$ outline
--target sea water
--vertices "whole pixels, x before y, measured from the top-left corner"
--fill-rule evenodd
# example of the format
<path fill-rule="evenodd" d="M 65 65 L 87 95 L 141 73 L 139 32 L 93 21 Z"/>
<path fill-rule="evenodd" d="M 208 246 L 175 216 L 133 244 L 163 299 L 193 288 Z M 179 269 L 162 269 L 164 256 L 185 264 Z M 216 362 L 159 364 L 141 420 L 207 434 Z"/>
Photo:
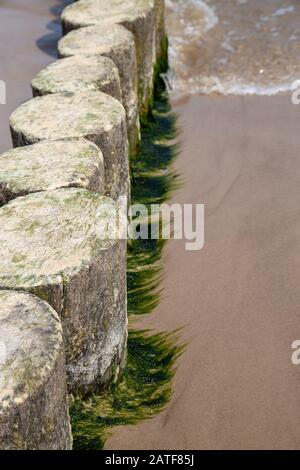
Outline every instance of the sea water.
<path fill-rule="evenodd" d="M 300 78 L 300 31 L 299 27 L 300 11 L 300 2 L 296 0 L 208 0 L 166 0 L 167 12 L 167 22 L 170 44 L 170 70 L 168 80 L 175 95 L 196 93 L 247 94 L 270 95 L 283 91 L 291 90 L 294 82 Z"/>

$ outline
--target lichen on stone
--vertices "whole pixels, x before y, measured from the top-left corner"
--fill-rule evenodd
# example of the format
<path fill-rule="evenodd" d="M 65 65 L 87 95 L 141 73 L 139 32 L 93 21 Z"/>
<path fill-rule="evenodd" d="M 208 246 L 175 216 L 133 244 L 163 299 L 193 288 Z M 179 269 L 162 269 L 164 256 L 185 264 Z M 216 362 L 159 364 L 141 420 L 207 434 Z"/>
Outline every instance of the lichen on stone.
<path fill-rule="evenodd" d="M 139 82 L 138 88 L 139 92 L 140 112 L 146 113 L 149 100 L 148 92 L 153 86 L 153 67 L 155 60 L 156 26 L 156 10 L 153 0 L 110 0 L 110 3 L 105 0 L 81 0 L 65 8 L 62 17 L 63 27 L 65 32 L 84 27 L 94 25 L 103 25 L 118 24 L 122 25 L 134 34 L 135 42 Z"/>
<path fill-rule="evenodd" d="M 62 328 L 56 312 L 47 304 L 32 295 L 22 292 L 13 292 L 0 289 L 0 418 L 2 413 L 7 412 L 8 408 L 15 405 L 19 405 L 35 393 L 51 373 L 62 347 Z"/>
<path fill-rule="evenodd" d="M 123 106 L 115 99 L 101 92 L 81 92 L 79 93 L 63 93 L 52 95 L 37 97 L 24 103 L 12 113 L 10 120 L 10 125 L 14 132 L 23 135 L 28 143 L 33 143 L 47 139 L 60 139 L 69 137 L 84 137 L 93 133 L 101 133 L 104 128 L 107 131 L 115 126 L 120 124 L 125 117 L 125 112 Z"/>
<path fill-rule="evenodd" d="M 82 138 L 53 141 L 47 141 L 11 150 L 0 155 L 0 194 L 4 203 L 15 197 L 41 191 L 56 189 L 66 187 L 80 187 L 104 193 L 105 189 L 103 156 L 98 147 Z"/>
<path fill-rule="evenodd" d="M 69 92 L 74 93 L 80 91 L 102 91 L 109 94 L 119 100 L 121 99 L 120 83 L 118 70 L 114 63 L 108 57 L 96 56 L 83 56 L 81 57 L 75 56 L 56 61 L 44 69 L 40 71 L 32 81 L 32 87 L 35 95 L 43 95 L 51 93 L 62 93 Z"/>
<path fill-rule="evenodd" d="M 75 273 L 85 264 L 89 263 L 96 252 L 107 248 L 116 242 L 115 220 L 113 215 L 117 213 L 117 205 L 110 199 L 83 189 L 62 189 L 42 192 L 18 198 L 0 209 L 0 239 L 2 266 L 0 276 L 0 286 L 7 288 L 31 288 L 43 285 L 61 283 L 61 273 Z"/>

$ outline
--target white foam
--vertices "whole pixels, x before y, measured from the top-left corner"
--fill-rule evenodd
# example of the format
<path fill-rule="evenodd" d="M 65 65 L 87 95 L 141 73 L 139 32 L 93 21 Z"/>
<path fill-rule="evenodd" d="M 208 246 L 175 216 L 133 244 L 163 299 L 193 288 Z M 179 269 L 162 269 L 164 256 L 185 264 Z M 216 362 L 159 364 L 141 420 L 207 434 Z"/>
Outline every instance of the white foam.
<path fill-rule="evenodd" d="M 291 13 L 295 11 L 295 7 L 293 5 L 289 5 L 291 6 L 285 7 L 279 8 L 279 9 L 275 11 L 272 15 L 274 17 L 282 16 L 288 13 Z"/>
<path fill-rule="evenodd" d="M 185 81 L 179 81 L 174 77 L 174 73 L 171 71 L 168 75 L 168 82 L 175 98 L 185 94 L 188 88 L 189 94 L 201 94 L 208 95 L 212 94 L 231 95 L 251 95 L 270 96 L 285 92 L 293 91 L 293 83 L 288 82 L 284 82 L 277 84 L 264 85 L 262 84 L 240 82 L 238 79 L 234 80 L 223 81 L 221 82 L 219 78 L 215 76 L 196 78 L 189 79 L 187 84 Z"/>
<path fill-rule="evenodd" d="M 294 77 L 294 73 L 278 76 L 272 73 L 272 68 L 268 65 L 266 70 L 263 61 L 256 60 L 263 65 L 256 72 L 252 70 L 251 65 L 252 56 L 249 54 L 249 68 L 246 61 L 241 59 L 241 76 L 236 64 L 239 59 L 239 49 L 244 40 L 248 44 L 253 34 L 259 34 L 264 27 L 264 23 L 274 17 L 281 17 L 296 10 L 293 5 L 276 9 L 272 8 L 275 13 L 259 16 L 255 9 L 244 29 L 239 22 L 247 8 L 251 12 L 251 3 L 246 0 L 238 0 L 232 3 L 233 20 L 229 15 L 230 9 L 222 13 L 222 6 L 220 2 L 211 0 L 209 6 L 204 0 L 165 0 L 172 27 L 169 35 L 170 43 L 170 63 L 171 69 L 166 77 L 173 95 L 192 94 L 200 93 L 206 94 L 216 93 L 226 95 L 272 95 L 282 92 L 290 91 Z M 274 26 L 269 33 L 270 40 L 273 40 L 275 45 L 280 41 L 278 28 Z M 292 32 L 285 40 L 291 43 L 298 38 Z M 199 67 L 197 63 L 197 51 L 199 43 Z M 214 40 L 214 35 L 221 41 L 218 45 Z M 213 48 L 214 53 L 210 53 L 208 48 Z M 238 10 L 240 9 L 244 10 L 241 14 Z M 268 74 L 271 78 L 268 84 Z M 249 46 L 245 53 L 249 53 Z M 219 33 L 224 30 L 223 36 Z M 255 50 L 259 50 L 257 44 Z M 269 10 L 266 8 L 262 13 Z M 284 21 L 280 18 L 278 22 Z M 189 62 L 189 53 L 191 58 Z"/>
<path fill-rule="evenodd" d="M 204 16 L 203 18 L 204 22 L 203 29 L 203 33 L 214 27 L 218 22 L 218 18 L 215 13 L 213 9 L 202 0 L 165 0 L 166 7 L 170 12 L 174 12 L 180 18 L 184 18 L 184 11 L 188 6 L 193 8 L 198 11 L 203 12 Z M 190 35 L 192 28 L 194 32 L 195 30 L 192 24 L 187 23 L 186 28 Z"/>

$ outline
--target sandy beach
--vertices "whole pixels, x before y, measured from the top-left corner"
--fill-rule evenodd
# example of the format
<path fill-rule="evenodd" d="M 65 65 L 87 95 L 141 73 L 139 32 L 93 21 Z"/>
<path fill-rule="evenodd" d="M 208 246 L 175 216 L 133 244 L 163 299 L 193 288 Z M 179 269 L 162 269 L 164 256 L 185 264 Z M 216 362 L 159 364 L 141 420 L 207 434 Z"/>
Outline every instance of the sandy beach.
<path fill-rule="evenodd" d="M 0 153 L 12 147 L 8 123 L 10 114 L 23 102 L 32 97 L 30 83 L 33 77 L 44 67 L 57 58 L 57 42 L 61 35 L 61 26 L 59 20 L 59 16 L 62 10 L 72 0 L 0 0 L 0 79 L 6 83 L 6 105 L 0 105 Z"/>
<path fill-rule="evenodd" d="M 182 189 L 174 194 L 172 202 L 205 204 L 205 246 L 201 252 L 186 252 L 182 241 L 168 241 L 165 257 L 164 299 L 153 314 L 137 323 L 139 327 L 171 330 L 186 325 L 183 336 L 189 343 L 186 351 L 179 361 L 174 384 L 174 397 L 163 413 L 151 420 L 132 427 L 116 429 L 107 444 L 108 449 L 300 449 L 300 436 L 298 430 L 300 419 L 300 367 L 291 364 L 291 343 L 300 337 L 299 309 L 300 295 L 298 283 L 300 268 L 298 253 L 300 248 L 299 231 L 300 210 L 299 195 L 300 172 L 298 159 L 300 140 L 298 129 L 300 108 L 291 103 L 290 94 L 267 97 L 192 97 L 176 109 L 180 116 L 182 150 L 175 164 L 184 181 Z"/>
<path fill-rule="evenodd" d="M 300 338 L 299 247 L 300 207 L 298 194 L 300 180 L 299 157 L 299 106 L 292 104 L 290 91 L 283 94 L 299 76 L 299 2 L 283 0 L 232 0 L 182 1 L 168 0 L 167 17 L 170 40 L 170 82 L 172 86 L 173 106 L 179 117 L 181 151 L 174 166 L 183 182 L 182 188 L 173 194 L 172 203 L 205 204 L 205 244 L 203 250 L 196 252 L 185 251 L 184 241 L 171 241 L 167 243 L 164 262 L 163 300 L 153 314 L 136 322 L 137 327 L 168 331 L 185 326 L 181 339 L 188 341 L 187 349 L 179 361 L 174 383 L 174 396 L 162 414 L 134 427 L 115 429 L 106 449 L 300 449 L 300 368 L 291 362 L 292 342 Z"/>
<path fill-rule="evenodd" d="M 221 0 L 209 0 L 209 9 L 200 10 L 197 22 L 203 21 L 204 31 L 217 31 L 207 40 L 200 35 L 199 43 L 176 43 L 171 30 L 171 63 L 175 61 L 181 71 L 177 78 L 182 99 L 173 99 L 173 107 L 179 117 L 181 151 L 174 165 L 182 180 L 182 187 L 172 195 L 171 203 L 205 204 L 205 246 L 200 252 L 185 251 L 185 241 L 168 241 L 164 255 L 163 299 L 153 313 L 136 321 L 134 326 L 161 332 L 184 327 L 180 338 L 189 344 L 177 363 L 173 398 L 161 414 L 138 425 L 114 429 L 105 449 L 300 449 L 300 366 L 291 364 L 292 342 L 300 338 L 300 259 L 300 209 L 299 196 L 300 174 L 299 158 L 300 138 L 299 128 L 300 106 L 291 103 L 291 93 L 274 93 L 288 87 L 299 71 L 298 39 L 290 27 L 297 28 L 299 22 L 296 15 L 290 23 L 279 19 L 298 11 L 300 3 L 275 0 L 272 9 L 270 0 L 264 2 L 270 23 L 259 10 L 261 1 L 253 0 L 255 14 L 261 19 L 255 37 L 255 52 L 252 63 L 252 27 L 245 12 L 248 30 L 235 18 L 236 33 L 231 34 L 230 9 L 235 3 L 247 9 L 247 0 L 229 0 L 222 20 L 217 16 L 222 8 Z M 0 79 L 7 83 L 7 105 L 0 105 L 0 153 L 12 147 L 8 124 L 9 115 L 22 102 L 31 97 L 30 82 L 36 73 L 56 58 L 56 48 L 61 32 L 58 15 L 71 0 L 0 0 Z M 260 96 L 246 94 L 256 86 Z M 191 20 L 194 13 L 192 8 L 185 16 Z M 234 90 L 245 96 L 235 96 L 230 93 Z M 261 39 L 273 37 L 268 44 Z M 244 29 L 248 35 L 246 39 L 242 37 Z M 265 96 L 271 88 L 273 96 Z"/>

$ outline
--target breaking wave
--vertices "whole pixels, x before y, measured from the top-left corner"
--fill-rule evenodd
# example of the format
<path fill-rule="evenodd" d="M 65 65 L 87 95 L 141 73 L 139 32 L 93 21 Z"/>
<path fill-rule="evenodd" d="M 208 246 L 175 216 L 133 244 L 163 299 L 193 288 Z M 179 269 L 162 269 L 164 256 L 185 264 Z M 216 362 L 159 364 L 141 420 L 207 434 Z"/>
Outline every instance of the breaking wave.
<path fill-rule="evenodd" d="M 167 77 L 173 96 L 197 93 L 209 94 L 213 93 L 243 95 L 253 94 L 260 95 L 270 95 L 291 90 L 293 82 L 300 77 L 300 37 L 299 32 L 300 4 L 295 0 L 228 0 L 174 0 L 166 0 L 168 29 L 170 42 L 170 71 Z"/>

